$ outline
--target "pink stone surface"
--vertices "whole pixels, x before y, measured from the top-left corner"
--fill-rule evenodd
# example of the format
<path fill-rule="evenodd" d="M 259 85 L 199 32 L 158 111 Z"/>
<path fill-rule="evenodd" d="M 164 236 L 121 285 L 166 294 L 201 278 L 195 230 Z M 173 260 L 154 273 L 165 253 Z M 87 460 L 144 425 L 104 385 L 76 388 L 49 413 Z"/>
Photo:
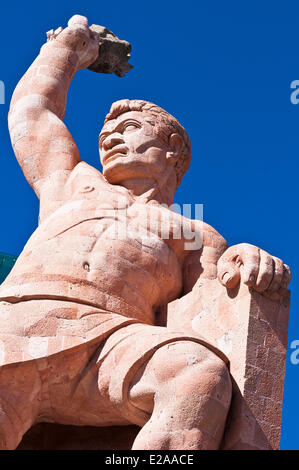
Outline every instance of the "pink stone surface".
<path fill-rule="evenodd" d="M 124 427 L 115 438 L 114 448 L 130 445 L 134 449 L 163 449 L 278 448 L 287 327 L 289 268 L 279 259 L 254 246 L 244 243 L 228 248 L 224 238 L 214 229 L 202 221 L 189 219 L 171 210 L 174 193 L 189 165 L 191 152 L 189 136 L 176 119 L 154 104 L 138 100 L 122 100 L 113 104 L 100 134 L 99 145 L 103 174 L 82 161 L 75 143 L 63 122 L 68 87 L 76 72 L 91 65 L 97 58 L 97 37 L 89 28 L 87 19 L 76 15 L 65 29 L 60 28 L 51 32 L 39 55 L 16 87 L 10 107 L 9 126 L 13 148 L 27 180 L 40 199 L 39 226 L 28 241 L 10 274 L 0 288 L 0 449 L 38 446 L 37 431 L 49 433 L 49 446 L 57 446 L 51 425 L 60 433 L 58 426 L 80 427 L 95 436 L 89 427 L 107 428 L 107 436 L 115 426 Z M 98 435 L 97 448 L 106 446 L 102 428 Z M 74 431 L 74 441 L 66 440 L 65 448 L 74 448 L 78 432 Z M 130 439 L 125 440 L 127 425 L 131 428 Z"/>
<path fill-rule="evenodd" d="M 189 326 L 221 349 L 228 357 L 233 386 L 233 396 L 221 449 L 279 449 L 280 431 L 287 342 L 289 296 L 287 292 L 279 300 L 271 300 L 242 284 L 229 292 L 216 280 L 205 280 L 187 296 L 168 304 L 168 324 L 170 328 L 179 327 L 187 328 L 186 320 L 188 311 L 193 313 L 189 316 Z"/>

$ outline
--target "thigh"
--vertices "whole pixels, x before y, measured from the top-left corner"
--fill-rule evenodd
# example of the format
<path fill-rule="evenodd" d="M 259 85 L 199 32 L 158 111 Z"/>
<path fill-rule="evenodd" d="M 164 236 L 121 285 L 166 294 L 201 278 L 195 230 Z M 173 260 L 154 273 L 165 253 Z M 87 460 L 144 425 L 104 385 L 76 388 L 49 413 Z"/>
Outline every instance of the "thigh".
<path fill-rule="evenodd" d="M 135 324 L 124 327 L 109 337 L 101 351 L 98 360 L 100 365 L 98 377 L 99 389 L 104 391 L 105 395 L 122 417 L 126 418 L 128 422 L 142 427 L 148 420 L 150 416 L 150 409 L 156 387 L 155 380 L 165 380 L 167 375 L 173 374 L 173 364 L 176 369 L 181 368 L 188 362 L 205 360 L 209 357 L 226 368 L 224 360 L 228 360 L 219 350 L 219 358 L 215 353 L 214 346 L 206 347 L 207 341 L 195 335 L 173 331 L 166 328 L 139 324 Z M 148 402 L 148 406 L 140 407 L 132 401 L 131 389 L 133 384 L 142 378 L 141 393 Z"/>
<path fill-rule="evenodd" d="M 150 413 L 153 411 L 154 403 L 161 402 L 164 406 L 176 406 L 180 399 L 191 401 L 191 397 L 199 397 L 216 395 L 221 396 L 225 403 L 229 403 L 230 399 L 231 380 L 228 368 L 225 362 L 213 352 L 206 348 L 205 346 L 194 341 L 190 340 L 176 340 L 160 347 L 154 353 L 151 357 L 139 370 L 136 374 L 131 383 L 129 391 L 129 397 L 136 407 L 143 409 Z"/>

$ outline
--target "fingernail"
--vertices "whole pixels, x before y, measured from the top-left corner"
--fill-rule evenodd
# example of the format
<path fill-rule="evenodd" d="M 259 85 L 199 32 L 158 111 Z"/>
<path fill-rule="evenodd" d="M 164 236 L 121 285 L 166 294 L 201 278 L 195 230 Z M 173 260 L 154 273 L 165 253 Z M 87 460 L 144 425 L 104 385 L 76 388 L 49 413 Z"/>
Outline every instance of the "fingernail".
<path fill-rule="evenodd" d="M 222 280 L 224 284 L 228 284 L 231 281 L 232 277 L 227 271 L 222 277 Z"/>

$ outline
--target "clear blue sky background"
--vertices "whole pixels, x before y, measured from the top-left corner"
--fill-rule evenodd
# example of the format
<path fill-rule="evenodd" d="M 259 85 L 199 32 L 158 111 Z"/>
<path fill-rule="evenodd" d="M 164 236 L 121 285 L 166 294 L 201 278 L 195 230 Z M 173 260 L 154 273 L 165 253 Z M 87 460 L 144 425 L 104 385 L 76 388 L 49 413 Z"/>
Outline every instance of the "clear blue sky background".
<path fill-rule="evenodd" d="M 53 0 L 46 2 L 29 0 L 10 2 L 1 5 L 0 33 L 0 78 L 6 84 L 6 105 L 0 105 L 0 137 L 1 175 L 0 196 L 1 212 L 0 251 L 18 255 L 37 224 L 38 202 L 14 158 L 7 129 L 7 114 L 10 97 L 17 82 L 38 53 L 49 29 L 65 25 L 69 17 L 76 13 L 85 14 L 91 22 L 105 25 L 123 39 L 129 40 L 133 46 L 131 62 L 136 66 L 125 78 L 100 75 L 87 71 L 79 72 L 71 86 L 66 121 L 77 142 L 82 158 L 99 168 L 97 139 L 105 114 L 114 100 L 127 97 L 153 101 L 175 115 L 188 131 L 192 142 L 192 165 L 174 199 L 179 203 L 204 203 L 204 220 L 213 226 L 232 244 L 246 242 L 256 245 L 281 258 L 291 266 L 293 276 L 289 334 L 289 342 L 299 338 L 299 292 L 297 287 L 299 271 L 298 238 L 298 197 L 299 107 L 290 103 L 290 82 L 299 78 L 299 4 L 294 1 L 202 1 L 152 0 L 148 2 L 129 0 L 125 1 Z M 281 449 L 299 449 L 298 417 L 298 387 L 299 365 L 291 365 L 289 348 L 285 389 Z"/>

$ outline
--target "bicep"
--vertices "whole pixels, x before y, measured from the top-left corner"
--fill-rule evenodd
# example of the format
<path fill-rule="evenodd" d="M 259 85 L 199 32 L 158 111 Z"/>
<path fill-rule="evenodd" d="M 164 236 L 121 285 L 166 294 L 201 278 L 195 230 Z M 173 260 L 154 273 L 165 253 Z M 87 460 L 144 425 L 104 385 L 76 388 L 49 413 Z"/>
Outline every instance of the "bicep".
<path fill-rule="evenodd" d="M 40 195 L 40 188 L 45 180 L 50 176 L 60 171 L 71 172 L 80 160 L 78 149 L 71 135 L 63 122 L 54 114 L 48 110 L 40 111 L 32 109 L 27 109 L 27 118 L 18 125 L 17 120 L 18 116 L 10 116 L 10 129 L 12 144 L 18 161 L 22 169 L 27 180 L 39 197 Z"/>

